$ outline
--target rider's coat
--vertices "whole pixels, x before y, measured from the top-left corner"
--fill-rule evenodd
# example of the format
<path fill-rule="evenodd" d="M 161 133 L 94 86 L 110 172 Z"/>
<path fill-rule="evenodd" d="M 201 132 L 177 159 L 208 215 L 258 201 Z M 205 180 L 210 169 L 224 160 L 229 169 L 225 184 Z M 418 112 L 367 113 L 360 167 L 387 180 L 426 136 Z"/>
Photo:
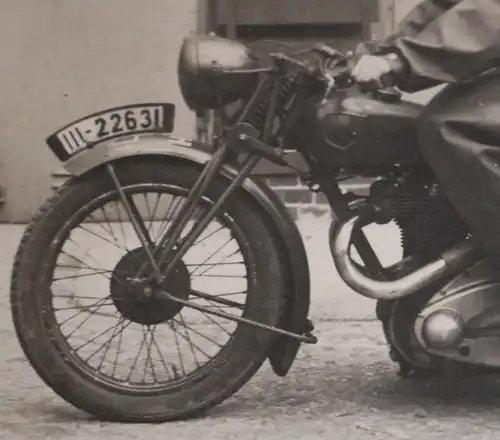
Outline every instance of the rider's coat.
<path fill-rule="evenodd" d="M 493 258 L 493 262 L 500 262 L 500 70 L 493 69 L 500 66 L 500 0 L 424 0 L 405 17 L 393 34 L 382 41 L 365 44 L 358 52 L 367 51 L 377 54 L 397 51 L 407 63 L 407 73 L 400 78 L 399 86 L 406 91 L 416 91 L 442 83 L 451 83 L 426 107 L 419 126 L 420 145 L 422 152 L 433 169 L 441 186 L 471 229 L 472 237 L 478 239 Z M 478 75 L 487 71 L 491 72 L 486 75 Z"/>

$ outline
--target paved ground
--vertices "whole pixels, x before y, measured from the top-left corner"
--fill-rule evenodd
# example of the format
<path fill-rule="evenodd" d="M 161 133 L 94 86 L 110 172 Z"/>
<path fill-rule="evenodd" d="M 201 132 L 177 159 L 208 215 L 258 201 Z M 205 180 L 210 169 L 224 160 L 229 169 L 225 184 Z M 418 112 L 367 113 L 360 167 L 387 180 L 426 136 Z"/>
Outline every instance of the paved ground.
<path fill-rule="evenodd" d="M 22 356 L 13 333 L 8 305 L 8 277 L 13 254 L 21 228 L 14 226 L 0 226 L 0 237 L 4 249 L 0 254 L 0 279 L 4 293 L 0 298 L 1 311 L 0 329 L 3 345 L 0 355 L 0 439 L 12 440 L 49 438 L 54 439 L 184 439 L 279 439 L 299 438 L 304 439 L 443 439 L 447 438 L 478 439 L 498 439 L 500 402 L 496 378 L 486 378 L 418 380 L 397 378 L 395 366 L 389 361 L 379 325 L 371 320 L 373 305 L 371 301 L 353 297 L 345 285 L 332 275 L 333 269 L 320 230 L 310 237 L 310 231 L 326 228 L 326 224 L 301 224 L 311 257 L 311 267 L 314 278 L 313 316 L 320 341 L 317 345 L 304 347 L 290 375 L 283 379 L 276 378 L 267 366 L 240 392 L 203 419 L 182 423 L 149 426 L 104 424 L 95 421 L 63 402 L 41 383 Z M 387 246 L 387 240 L 397 239 L 394 229 L 388 228 L 369 231 L 383 250 L 386 261 L 394 260 L 400 251 L 396 246 Z"/>

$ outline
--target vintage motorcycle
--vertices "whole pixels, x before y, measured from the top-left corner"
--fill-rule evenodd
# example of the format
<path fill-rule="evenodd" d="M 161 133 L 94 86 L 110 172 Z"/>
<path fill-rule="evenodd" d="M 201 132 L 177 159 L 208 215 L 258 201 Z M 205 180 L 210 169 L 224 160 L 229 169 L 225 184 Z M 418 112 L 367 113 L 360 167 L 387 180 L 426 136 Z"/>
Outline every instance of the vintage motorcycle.
<path fill-rule="evenodd" d="M 302 343 L 314 344 L 313 325 L 308 318 L 310 298 L 308 263 L 299 231 L 280 199 L 252 172 L 262 157 L 284 167 L 292 167 L 311 190 L 325 194 L 335 217 L 328 235 L 333 259 L 342 279 L 359 294 L 377 300 L 377 316 L 382 322 L 392 359 L 400 364 L 402 373 L 438 373 L 456 368 L 498 372 L 500 361 L 497 348 L 500 302 L 498 278 L 420 154 L 415 130 L 422 107 L 405 101 L 394 87 L 368 93 L 358 91 L 349 73 L 349 57 L 324 44 L 294 54 L 272 53 L 266 63 L 247 45 L 214 35 L 186 37 L 181 48 L 178 63 L 179 84 L 186 104 L 199 114 L 214 109 L 224 114 L 222 134 L 210 145 L 172 137 L 175 107 L 167 102 L 132 105 L 99 112 L 65 126 L 46 139 L 49 147 L 72 176 L 38 212 L 24 234 L 14 261 L 11 286 L 11 304 L 17 334 L 28 360 L 47 385 L 69 403 L 102 419 L 127 422 L 154 422 L 191 418 L 218 404 L 239 390 L 268 358 L 276 375 L 286 376 Z M 361 228 L 373 223 L 384 224 L 395 220 L 402 233 L 403 260 L 389 268 L 382 265 Z M 368 197 L 343 192 L 338 188 L 341 175 L 375 177 Z M 69 289 L 92 275 L 104 282 L 82 288 L 84 296 Z M 308 169 L 290 165 L 287 155 L 299 151 Z M 215 262 L 209 258 L 229 243 L 236 248 Z M 99 239 L 99 255 L 85 263 L 91 244 Z M 127 231 L 134 233 L 121 247 L 118 235 Z M 213 272 L 219 263 L 230 271 L 225 275 Z M 85 317 L 69 331 L 64 328 L 78 317 Z M 181 345 L 187 345 L 189 356 L 181 357 Z M 221 230 L 227 231 L 224 239 L 213 239 Z M 351 256 L 354 247 L 363 263 Z M 159 201 L 165 195 L 170 203 Z"/>

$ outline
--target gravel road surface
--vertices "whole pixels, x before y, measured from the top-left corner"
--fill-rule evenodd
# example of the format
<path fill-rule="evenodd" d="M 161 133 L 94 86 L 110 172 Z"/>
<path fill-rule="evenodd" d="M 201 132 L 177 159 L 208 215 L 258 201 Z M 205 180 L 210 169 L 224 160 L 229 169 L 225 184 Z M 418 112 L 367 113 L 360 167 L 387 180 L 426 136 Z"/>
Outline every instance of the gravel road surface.
<path fill-rule="evenodd" d="M 200 419 L 187 422 L 156 425 L 124 425 L 101 423 L 65 403 L 40 381 L 22 355 L 12 328 L 8 299 L 10 265 L 22 230 L 21 226 L 0 226 L 0 237 L 3 247 L 0 257 L 0 282 L 2 286 L 0 332 L 3 346 L 0 355 L 0 439 L 12 440 L 31 439 L 141 439 L 235 439 L 350 439 L 499 439 L 500 389 L 497 378 L 485 377 L 421 379 L 402 379 L 397 376 L 396 366 L 390 361 L 379 324 L 373 321 L 373 302 L 354 296 L 336 276 L 326 246 L 326 223 L 311 220 L 300 224 L 308 249 L 313 277 L 313 302 L 312 317 L 317 327 L 318 345 L 304 346 L 289 376 L 282 379 L 275 377 L 267 365 L 235 396 Z M 397 233 L 393 227 L 371 229 L 370 234 L 379 247 L 386 262 L 398 258 Z"/>

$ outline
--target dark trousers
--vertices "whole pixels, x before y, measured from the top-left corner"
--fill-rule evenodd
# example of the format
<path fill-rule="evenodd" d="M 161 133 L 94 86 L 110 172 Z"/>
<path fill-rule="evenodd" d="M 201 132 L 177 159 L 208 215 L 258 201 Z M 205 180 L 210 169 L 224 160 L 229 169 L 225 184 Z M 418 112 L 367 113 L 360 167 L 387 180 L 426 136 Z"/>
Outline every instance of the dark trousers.
<path fill-rule="evenodd" d="M 436 174 L 441 186 L 463 219 L 469 226 L 473 236 L 500 266 L 500 74 L 476 79 L 473 83 L 448 86 L 435 97 L 426 108 L 419 122 L 419 140 L 423 154 Z"/>

